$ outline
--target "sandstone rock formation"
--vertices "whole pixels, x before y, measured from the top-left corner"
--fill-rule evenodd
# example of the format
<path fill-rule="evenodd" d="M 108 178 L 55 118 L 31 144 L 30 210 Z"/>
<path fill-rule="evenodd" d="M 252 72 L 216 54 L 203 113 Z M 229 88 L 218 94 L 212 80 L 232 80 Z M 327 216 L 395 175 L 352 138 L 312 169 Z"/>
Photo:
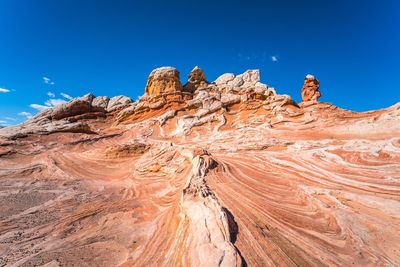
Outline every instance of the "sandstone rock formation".
<path fill-rule="evenodd" d="M 304 84 L 301 90 L 302 101 L 304 102 L 307 101 L 318 101 L 318 98 L 321 97 L 321 94 L 319 90 L 319 82 L 313 75 L 309 74 L 305 77 L 304 82 Z"/>
<path fill-rule="evenodd" d="M 107 97 L 95 97 L 93 94 L 89 93 L 83 96 L 73 99 L 69 102 L 61 104 L 53 108 L 45 109 L 22 124 L 5 128 L 0 134 L 2 136 L 13 139 L 33 134 L 49 134 L 59 132 L 63 132 L 86 133 L 90 134 L 94 133 L 87 122 L 91 120 L 96 121 L 100 119 L 104 120 L 106 116 L 107 112 L 111 112 L 117 110 L 118 108 L 125 107 L 133 101 L 129 97 L 123 96 L 117 96 L 110 99 Z"/>
<path fill-rule="evenodd" d="M 132 103 L 132 99 L 126 96 L 124 96 L 120 95 L 122 96 L 117 96 L 113 97 L 108 101 L 107 106 L 107 111 L 110 112 L 114 111 L 122 107 L 124 107 Z"/>
<path fill-rule="evenodd" d="M 184 87 L 185 91 L 193 93 L 199 88 L 206 88 L 208 84 L 206 77 L 203 71 L 200 67 L 196 66 L 190 73 L 188 76 L 188 80 Z"/>
<path fill-rule="evenodd" d="M 180 75 L 179 71 L 175 68 L 171 67 L 163 67 L 155 69 L 151 72 L 147 82 L 145 93 L 151 96 L 155 95 L 159 95 L 161 94 L 178 92 L 182 91 L 182 85 L 180 79 Z"/>
<path fill-rule="evenodd" d="M 260 73 L 254 70 L 239 74 L 224 74 L 213 83 L 208 83 L 197 68 L 189 79 L 195 90 L 177 90 L 176 70 L 152 71 L 146 90 L 147 94 L 135 102 L 121 96 L 111 98 L 88 95 L 42 112 L 20 125 L 0 129 L 0 266 L 346 266 L 400 266 L 400 245 L 398 238 L 400 225 L 400 103 L 386 109 L 367 112 L 353 112 L 325 103 L 298 104 L 289 96 L 276 93 L 274 89 L 260 82 Z M 306 88 L 315 88 L 308 101 L 318 94 L 316 80 L 308 77 Z"/>
<path fill-rule="evenodd" d="M 101 96 L 94 98 L 92 104 L 92 106 L 99 108 L 107 109 L 108 104 L 110 100 L 109 97 L 105 96 Z"/>

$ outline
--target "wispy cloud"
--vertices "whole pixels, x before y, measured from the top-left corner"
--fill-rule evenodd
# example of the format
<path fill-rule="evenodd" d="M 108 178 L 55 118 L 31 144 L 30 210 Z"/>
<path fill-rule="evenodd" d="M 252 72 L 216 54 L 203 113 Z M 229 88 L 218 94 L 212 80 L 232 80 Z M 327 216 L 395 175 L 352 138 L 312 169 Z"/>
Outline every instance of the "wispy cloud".
<path fill-rule="evenodd" d="M 66 100 L 60 99 L 50 99 L 46 101 L 45 104 L 46 106 L 53 107 L 67 102 Z"/>
<path fill-rule="evenodd" d="M 29 106 L 34 109 L 41 111 L 46 109 L 51 108 L 51 107 L 43 105 L 37 104 L 30 104 Z"/>
<path fill-rule="evenodd" d="M 250 62 L 260 64 L 258 63 L 263 63 L 269 60 L 272 60 L 272 56 L 271 58 L 266 51 L 258 51 L 260 52 L 241 53 L 241 52 L 236 54 L 233 58 L 237 61 L 244 62 Z M 276 57 L 275 55 L 274 58 L 277 62 L 278 58 L 277 55 Z"/>
<path fill-rule="evenodd" d="M 56 97 L 55 96 L 55 94 L 54 93 L 49 91 L 48 93 L 47 91 L 47 95 L 52 98 Z"/>
<path fill-rule="evenodd" d="M 0 88 L 0 92 L 2 93 L 6 93 L 12 91 L 10 89 L 4 88 Z"/>
<path fill-rule="evenodd" d="M 23 116 L 27 118 L 31 118 L 32 116 L 32 114 L 28 112 L 19 112 L 18 115 Z"/>
<path fill-rule="evenodd" d="M 44 77 L 42 78 L 45 84 L 54 85 L 55 84 L 51 79 L 47 77 Z"/>
<path fill-rule="evenodd" d="M 67 102 L 66 100 L 62 99 L 47 99 L 49 100 L 45 101 L 44 105 L 38 104 L 31 104 L 29 105 L 30 107 L 35 109 L 41 111 L 46 109 L 55 107 L 59 105 Z"/>
<path fill-rule="evenodd" d="M 258 55 L 253 53 L 251 54 L 246 54 L 238 53 L 236 57 L 236 60 L 241 61 L 247 61 L 254 60 L 258 58 Z"/>
<path fill-rule="evenodd" d="M 7 124 L 8 122 L 4 120 L 0 120 L 0 124 Z"/>
<path fill-rule="evenodd" d="M 72 100 L 74 98 L 69 95 L 65 93 L 60 93 L 61 96 L 69 100 Z"/>
<path fill-rule="evenodd" d="M 278 62 L 278 57 L 276 56 L 271 56 L 271 61 L 274 62 Z"/>

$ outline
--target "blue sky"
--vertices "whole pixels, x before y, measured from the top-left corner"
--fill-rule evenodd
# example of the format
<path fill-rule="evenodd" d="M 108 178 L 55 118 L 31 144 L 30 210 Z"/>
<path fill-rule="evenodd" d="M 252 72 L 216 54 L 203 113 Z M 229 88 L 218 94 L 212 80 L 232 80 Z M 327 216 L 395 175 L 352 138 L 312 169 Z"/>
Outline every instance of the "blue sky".
<path fill-rule="evenodd" d="M 25 120 L 28 114 L 35 114 L 40 106 L 53 105 L 88 92 L 111 96 L 122 94 L 135 98 L 143 94 L 147 76 L 152 69 L 166 65 L 177 67 L 181 73 L 181 78 L 184 83 L 188 73 L 196 65 L 202 67 L 211 82 L 224 72 L 241 73 L 247 69 L 260 68 L 262 81 L 276 88 L 277 92 L 291 95 L 296 101 L 300 101 L 300 90 L 305 74 L 312 73 L 320 80 L 323 97 L 319 100 L 330 102 L 344 108 L 361 111 L 386 107 L 400 101 L 400 1 L 332 1 L 210 1 L 129 1 L 115 0 L 111 1 L 91 0 L 80 1 L 68 0 L 0 0 L 0 124 L 14 124 Z"/>

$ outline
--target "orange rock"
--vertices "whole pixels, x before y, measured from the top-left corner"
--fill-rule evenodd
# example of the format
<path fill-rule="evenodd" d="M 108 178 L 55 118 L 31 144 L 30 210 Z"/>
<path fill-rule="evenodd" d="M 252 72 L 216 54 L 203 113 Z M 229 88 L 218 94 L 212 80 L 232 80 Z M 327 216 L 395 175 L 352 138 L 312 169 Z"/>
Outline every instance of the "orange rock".
<path fill-rule="evenodd" d="M 171 67 L 163 67 L 155 69 L 151 72 L 148 78 L 145 93 L 151 96 L 154 95 L 161 95 L 159 94 L 178 92 L 182 91 L 182 85 L 180 79 L 180 75 L 179 71 L 175 68 Z"/>
<path fill-rule="evenodd" d="M 301 91 L 302 99 L 303 102 L 308 101 L 318 101 L 318 98 L 322 96 L 322 95 L 319 90 L 319 81 L 312 75 L 308 74 L 305 78 L 303 87 Z"/>
<path fill-rule="evenodd" d="M 185 85 L 184 87 L 185 91 L 192 92 L 192 93 L 196 91 L 197 88 L 202 87 L 206 87 L 208 83 L 206 79 L 206 77 L 203 71 L 200 67 L 196 66 L 189 74 L 188 77 L 188 81 Z"/>

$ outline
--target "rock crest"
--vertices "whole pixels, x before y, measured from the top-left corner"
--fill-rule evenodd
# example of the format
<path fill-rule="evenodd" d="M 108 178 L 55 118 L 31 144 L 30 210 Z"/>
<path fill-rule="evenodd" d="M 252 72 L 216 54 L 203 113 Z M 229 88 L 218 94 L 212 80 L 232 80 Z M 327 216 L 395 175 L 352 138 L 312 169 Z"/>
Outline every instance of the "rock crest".
<path fill-rule="evenodd" d="M 322 96 L 321 92 L 319 90 L 319 86 L 320 86 L 319 82 L 313 75 L 309 74 L 305 77 L 304 82 L 304 84 L 301 90 L 302 102 L 311 101 L 317 102 L 318 98 Z"/>
<path fill-rule="evenodd" d="M 179 71 L 175 68 L 171 67 L 161 67 L 152 71 L 149 76 L 147 82 L 145 93 L 150 96 L 159 95 L 165 93 L 171 93 L 178 92 L 182 91 L 182 85 L 180 79 L 180 75 Z"/>
<path fill-rule="evenodd" d="M 200 67 L 196 66 L 190 73 L 188 76 L 188 81 L 185 85 L 184 87 L 185 91 L 187 91 L 193 93 L 199 88 L 205 88 L 208 84 L 206 77 L 203 71 Z"/>

